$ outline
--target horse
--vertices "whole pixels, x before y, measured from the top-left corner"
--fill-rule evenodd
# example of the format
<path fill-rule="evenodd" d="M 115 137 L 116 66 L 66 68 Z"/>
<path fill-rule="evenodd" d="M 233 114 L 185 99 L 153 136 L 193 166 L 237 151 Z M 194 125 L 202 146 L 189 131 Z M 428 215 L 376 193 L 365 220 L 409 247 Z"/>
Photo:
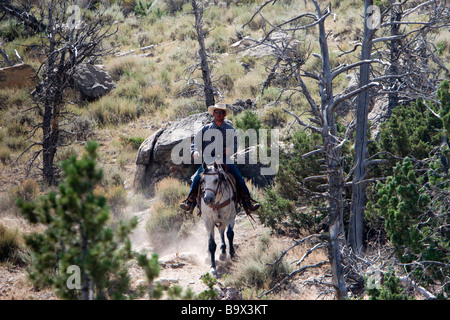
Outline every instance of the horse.
<path fill-rule="evenodd" d="M 202 163 L 203 171 L 200 175 L 200 187 L 199 198 L 200 211 L 204 221 L 207 232 L 209 236 L 208 241 L 208 248 L 211 258 L 211 268 L 210 272 L 213 276 L 217 275 L 215 259 L 216 244 L 215 241 L 215 227 L 217 227 L 221 238 L 222 243 L 220 247 L 221 253 L 219 257 L 219 261 L 223 261 L 227 258 L 225 239 L 225 228 L 229 244 L 229 253 L 231 258 L 235 256 L 235 252 L 233 244 L 235 219 L 237 212 L 237 203 L 235 193 L 233 186 L 232 178 L 225 172 L 223 168 L 214 161 L 213 164 L 208 165 L 204 162 Z"/>

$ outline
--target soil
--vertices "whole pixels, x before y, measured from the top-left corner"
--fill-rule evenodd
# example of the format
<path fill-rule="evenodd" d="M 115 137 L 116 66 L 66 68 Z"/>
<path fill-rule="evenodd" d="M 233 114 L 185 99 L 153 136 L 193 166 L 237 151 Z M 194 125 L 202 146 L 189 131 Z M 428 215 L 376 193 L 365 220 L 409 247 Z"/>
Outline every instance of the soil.
<path fill-rule="evenodd" d="M 145 226 L 151 210 L 145 210 L 134 214 L 140 223 L 131 236 L 133 248 L 136 252 L 158 253 L 162 268 L 158 280 L 164 286 L 177 285 L 185 289 L 190 288 L 197 294 L 207 289 L 200 277 L 211 270 L 207 248 L 207 236 L 202 220 L 198 219 L 190 235 L 182 241 L 176 241 L 165 247 L 154 248 L 149 240 Z M 240 213 L 236 218 L 234 243 L 237 256 L 230 260 L 228 253 L 226 261 L 217 261 L 217 281 L 216 290 L 226 292 L 225 283 L 226 277 L 234 272 L 239 265 L 241 257 L 254 250 L 260 236 L 267 233 L 269 230 L 255 221 L 251 221 L 244 213 Z M 38 291 L 27 277 L 26 268 L 3 263 L 0 267 L 0 300 L 51 300 L 57 298 L 50 288 Z M 327 272 L 327 266 L 305 273 L 291 281 L 278 293 L 269 297 L 273 299 L 315 299 L 320 295 L 317 287 L 309 285 L 305 287 L 302 283 L 303 280 L 313 281 Z M 131 280 L 131 291 L 138 292 L 140 287 L 144 287 L 146 283 L 144 272 L 135 261 L 131 261 L 129 269 Z M 272 241 L 281 247 L 288 248 L 292 243 L 292 238 L 286 237 L 272 237 Z M 313 263 L 327 259 L 324 252 L 309 256 L 306 263 Z M 9 220 L 9 227 L 21 225 L 20 230 L 25 229 L 26 222 L 18 218 Z M 299 247 L 287 259 L 297 259 L 306 252 L 307 248 Z M 137 299 L 148 299 L 148 294 L 137 295 Z M 219 249 L 220 243 L 219 236 L 216 231 L 216 240 Z M 4 224 L 8 221 L 3 217 L 0 221 Z M 238 293 L 231 298 L 241 298 Z M 246 298 L 256 298 L 254 295 Z"/>
<path fill-rule="evenodd" d="M 154 247 L 150 241 L 146 229 L 148 218 L 151 214 L 151 209 L 141 211 L 127 213 L 127 217 L 137 216 L 139 223 L 131 236 L 133 248 L 136 252 L 158 253 L 160 262 L 162 266 L 158 281 L 167 286 L 176 284 L 185 289 L 189 287 L 197 294 L 207 289 L 200 277 L 211 270 L 207 250 L 207 236 L 202 219 L 198 219 L 188 237 L 178 241 L 169 241 L 170 245 Z M 216 289 L 224 291 L 227 276 L 236 272 L 243 257 L 255 250 L 259 238 L 263 235 L 269 233 L 268 229 L 259 224 L 256 216 L 254 221 L 249 219 L 244 213 L 239 213 L 236 219 L 234 244 L 237 256 L 231 260 L 227 257 L 225 261 L 217 261 L 217 276 L 218 282 Z M 12 263 L 0 263 L 0 300 L 48 300 L 57 298 L 50 288 L 38 290 L 34 287 L 28 277 L 25 267 L 13 265 Z M 320 295 L 324 288 L 316 285 L 329 271 L 329 266 L 325 265 L 318 269 L 311 269 L 297 276 L 283 286 L 282 290 L 268 297 L 271 299 L 325 299 L 333 298 L 333 294 Z M 25 178 L 24 170 L 20 165 L 2 166 L 2 174 L 0 180 L 0 201 L 4 197 Z M 0 223 L 11 230 L 18 230 L 22 233 L 28 233 L 38 230 L 12 210 L 3 208 L 4 212 L 0 212 Z M 147 283 L 142 269 L 134 261 L 130 263 L 131 289 L 135 293 Z M 131 162 L 124 167 L 125 177 L 125 188 L 130 199 L 134 198 L 132 186 L 135 164 Z M 293 237 L 281 236 L 271 236 L 271 243 L 279 247 L 281 252 L 293 244 Z M 108 154 L 108 141 L 112 139 L 113 133 L 103 130 L 99 140 L 100 144 L 100 153 Z M 299 246 L 284 258 L 290 262 L 300 259 L 307 252 L 308 246 Z M 325 251 L 317 251 L 310 255 L 302 265 L 312 264 L 328 259 Z M 108 157 L 104 155 L 103 160 L 108 166 L 115 166 L 118 154 L 113 154 Z M 217 260 L 220 244 L 219 236 L 216 231 L 217 250 L 216 254 Z M 256 293 L 243 296 L 249 300 L 256 298 Z M 137 295 L 137 299 L 148 299 L 148 295 Z M 146 203 L 150 209 L 152 201 L 147 199 Z M 168 235 L 169 240 L 174 240 Z"/>

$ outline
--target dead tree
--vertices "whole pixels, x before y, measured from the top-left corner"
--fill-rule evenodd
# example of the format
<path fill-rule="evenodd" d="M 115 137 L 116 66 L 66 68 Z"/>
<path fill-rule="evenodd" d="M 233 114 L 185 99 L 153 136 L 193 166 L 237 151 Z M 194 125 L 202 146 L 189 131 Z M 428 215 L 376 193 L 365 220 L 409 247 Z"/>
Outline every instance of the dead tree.
<path fill-rule="evenodd" d="M 71 6 L 66 1 L 58 0 L 51 0 L 41 7 L 41 17 L 47 21 L 46 31 L 41 38 L 42 42 L 41 46 L 45 54 L 46 58 L 37 72 L 41 80 L 32 94 L 34 108 L 41 119 L 40 123 L 34 127 L 30 134 L 32 140 L 41 130 L 42 134 L 41 139 L 32 143 L 21 156 L 34 147 L 39 147 L 33 154 L 29 160 L 28 171 L 34 166 L 41 169 L 45 180 L 50 185 L 57 184 L 57 177 L 54 164 L 54 159 L 58 148 L 62 146 L 61 133 L 72 134 L 61 129 L 61 125 L 68 122 L 72 115 L 67 112 L 66 104 L 70 102 L 66 100 L 65 92 L 72 84 L 72 76 L 77 66 L 83 63 L 94 63 L 104 56 L 114 53 L 114 48 L 102 47 L 102 41 L 117 32 L 117 28 L 105 21 L 101 12 L 96 12 L 90 23 L 84 23 L 85 14 L 80 12 L 82 8 Z M 35 164 L 42 157 L 42 163 Z"/>
<path fill-rule="evenodd" d="M 302 94 L 306 99 L 309 105 L 309 122 L 304 121 L 290 111 L 299 124 L 312 131 L 321 134 L 323 145 L 318 149 L 303 156 L 306 157 L 319 154 L 324 155 L 325 170 L 324 175 L 310 178 L 327 178 L 326 192 L 311 194 L 315 197 L 326 197 L 328 208 L 328 224 L 329 228 L 328 251 L 332 272 L 334 288 L 338 299 L 344 299 L 347 295 L 347 290 L 343 275 L 341 249 L 345 243 L 343 218 L 344 202 L 343 195 L 345 186 L 341 148 L 349 140 L 349 129 L 342 137 L 337 131 L 337 107 L 343 102 L 352 98 L 380 84 L 374 81 L 367 81 L 357 88 L 348 92 L 337 94 L 333 92 L 333 80 L 341 74 L 361 66 L 375 64 L 385 64 L 381 59 L 364 58 L 354 63 L 341 65 L 332 69 L 325 27 L 325 20 L 332 14 L 331 6 L 325 9 L 321 8 L 316 0 L 312 0 L 315 11 L 300 14 L 289 20 L 276 25 L 267 21 L 262 12 L 265 7 L 275 1 L 268 1 L 261 6 L 251 19 L 253 19 L 258 15 L 263 21 L 263 26 L 270 26 L 269 29 L 264 28 L 265 34 L 261 40 L 255 40 L 255 46 L 264 45 L 269 46 L 274 52 L 275 63 L 270 75 L 271 79 L 282 76 L 296 80 L 296 87 L 283 88 L 284 93 L 288 90 Z M 294 33 L 298 31 L 317 26 L 319 33 L 320 54 L 312 54 L 321 60 L 321 69 L 311 72 L 305 71 L 302 67 L 309 54 L 300 52 L 295 40 L 289 41 L 273 41 L 272 37 L 275 32 Z M 313 79 L 318 87 L 320 94 L 320 103 L 316 101 L 306 83 L 305 78 Z"/>
<path fill-rule="evenodd" d="M 2 55 L 6 62 L 9 66 L 13 66 L 14 65 L 12 61 L 11 61 L 6 53 L 1 47 L 3 44 L 0 40 L 0 55 Z"/>
<path fill-rule="evenodd" d="M 177 81 L 182 81 L 185 83 L 178 96 L 190 97 L 195 96 L 201 97 L 207 107 L 215 104 L 217 99 L 222 100 L 223 98 L 218 85 L 224 75 L 217 77 L 213 76 L 214 61 L 210 56 L 205 45 L 205 38 L 209 32 L 204 29 L 203 14 L 205 9 L 204 7 L 203 0 L 191 0 L 191 2 L 193 9 L 192 13 L 194 16 L 195 21 L 193 26 L 199 47 L 196 59 L 198 62 L 185 69 L 179 77 Z M 202 75 L 200 77 L 198 73 Z"/>
<path fill-rule="evenodd" d="M 208 63 L 208 56 L 206 50 L 204 39 L 205 35 L 203 28 L 203 2 L 201 2 L 199 6 L 198 0 L 192 0 L 193 13 L 195 18 L 195 25 L 194 25 L 200 49 L 199 49 L 198 53 L 200 57 L 200 66 L 202 74 L 204 85 L 204 89 L 206 108 L 215 104 L 214 89 L 212 85 L 211 72 Z"/>
<path fill-rule="evenodd" d="M 439 56 L 439 50 L 434 41 L 438 34 L 438 30 L 450 27 L 450 11 L 447 0 L 431 0 L 419 3 L 406 0 L 401 2 L 392 2 L 381 15 L 381 27 L 377 30 L 378 38 L 373 39 L 373 53 L 390 62 L 390 67 L 386 70 L 373 70 L 374 77 L 378 77 L 383 84 L 383 89 L 376 94 L 387 94 L 389 98 L 389 114 L 397 104 L 405 104 L 420 98 L 433 100 L 441 82 L 448 77 L 449 71 Z"/>
<path fill-rule="evenodd" d="M 348 235 L 349 241 L 355 253 L 361 253 L 363 249 L 363 239 L 364 213 L 366 186 L 364 181 L 366 174 L 366 164 L 368 156 L 367 145 L 368 118 L 369 108 L 369 91 L 366 90 L 358 94 L 356 116 L 355 156 L 355 164 L 353 172 L 351 214 Z M 368 25 L 369 15 L 368 9 L 373 5 L 373 0 L 366 0 L 364 8 L 364 31 L 363 40 L 361 48 L 361 61 L 368 60 L 371 58 L 372 44 L 372 40 L 375 30 Z M 362 87 L 366 85 L 370 82 L 370 64 L 363 64 L 360 66 L 359 79 L 359 86 Z"/>
<path fill-rule="evenodd" d="M 368 64 L 360 65 L 360 88 L 371 81 L 380 82 L 384 88 L 376 94 L 387 94 L 389 99 L 388 112 L 387 118 L 398 103 L 405 103 L 418 98 L 433 99 L 440 83 L 448 73 L 448 71 L 435 53 L 426 37 L 430 30 L 449 25 L 448 9 L 442 1 L 432 0 L 406 9 L 407 0 L 400 3 L 391 3 L 379 17 L 381 24 L 379 28 L 370 27 L 367 23 L 369 18 L 368 8 L 373 5 L 373 1 L 365 0 L 365 24 L 363 41 L 361 45 L 361 61 L 369 60 L 373 52 L 389 63 L 387 68 L 378 69 Z M 362 254 L 364 242 L 363 236 L 364 224 L 364 217 L 368 169 L 374 163 L 378 163 L 380 159 L 368 161 L 367 141 L 368 119 L 368 106 L 371 98 L 367 90 L 358 94 L 355 146 L 355 157 L 353 171 L 351 213 L 348 238 L 354 253 Z M 428 16 L 428 21 L 421 19 L 417 21 L 402 21 L 403 18 L 408 18 L 412 13 L 423 10 L 423 15 Z M 429 62 L 434 60 L 438 67 L 434 69 L 429 66 Z M 376 32 L 383 33 L 380 37 L 374 38 Z M 410 29 L 401 30 L 399 26 L 406 26 Z M 387 55 L 384 53 L 387 42 Z M 389 22 L 383 23 L 390 16 Z M 370 80 L 371 74 L 375 76 Z"/>
<path fill-rule="evenodd" d="M 14 5 L 8 0 L 0 0 L 0 13 L 3 12 L 3 13 L 15 18 L 23 23 L 26 28 L 30 29 L 33 33 L 37 33 L 45 31 L 47 27 L 43 21 L 41 21 L 28 11 L 23 8 Z"/>

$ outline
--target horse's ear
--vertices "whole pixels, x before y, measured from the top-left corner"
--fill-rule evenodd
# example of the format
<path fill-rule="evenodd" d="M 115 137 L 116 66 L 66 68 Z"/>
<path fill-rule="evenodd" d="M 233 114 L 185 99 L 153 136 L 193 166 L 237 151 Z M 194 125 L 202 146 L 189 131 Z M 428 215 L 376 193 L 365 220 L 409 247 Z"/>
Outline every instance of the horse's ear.
<path fill-rule="evenodd" d="M 206 170 L 207 166 L 207 165 L 204 160 L 202 163 L 203 170 Z"/>
<path fill-rule="evenodd" d="M 217 163 L 216 162 L 215 160 L 214 163 L 214 169 L 217 170 L 219 169 L 217 168 L 219 168 Z"/>

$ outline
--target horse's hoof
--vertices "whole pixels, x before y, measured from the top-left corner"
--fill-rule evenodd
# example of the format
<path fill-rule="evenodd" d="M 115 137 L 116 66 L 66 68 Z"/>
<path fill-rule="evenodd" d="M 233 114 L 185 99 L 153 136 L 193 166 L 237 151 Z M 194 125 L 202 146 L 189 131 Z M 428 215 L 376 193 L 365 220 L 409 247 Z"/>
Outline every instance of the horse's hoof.
<path fill-rule="evenodd" d="M 211 268 L 209 273 L 213 276 L 217 276 L 217 272 L 215 268 Z"/>
<path fill-rule="evenodd" d="M 221 261 L 225 261 L 227 256 L 226 253 L 221 253 L 219 256 L 219 260 Z"/>

